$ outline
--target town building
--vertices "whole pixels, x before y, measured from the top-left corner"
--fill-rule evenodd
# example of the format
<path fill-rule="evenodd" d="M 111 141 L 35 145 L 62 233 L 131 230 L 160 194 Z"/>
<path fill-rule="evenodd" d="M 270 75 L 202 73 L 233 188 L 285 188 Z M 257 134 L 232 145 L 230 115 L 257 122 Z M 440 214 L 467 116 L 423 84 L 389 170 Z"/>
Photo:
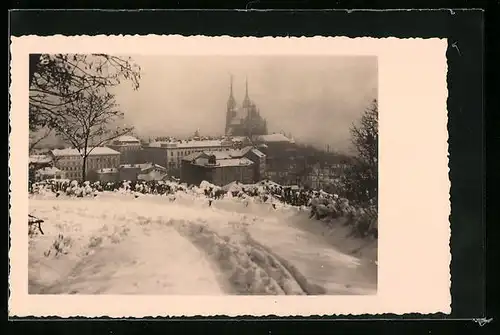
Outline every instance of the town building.
<path fill-rule="evenodd" d="M 31 168 L 35 169 L 39 169 L 47 167 L 51 167 L 53 163 L 52 158 L 49 154 L 37 154 L 33 155 L 29 155 L 29 164 Z"/>
<path fill-rule="evenodd" d="M 86 180 L 97 180 L 97 170 L 105 168 L 117 168 L 120 163 L 120 154 L 119 152 L 107 147 L 95 147 L 87 149 L 91 152 L 88 155 L 86 163 Z M 66 149 L 55 149 L 51 151 L 51 154 L 54 166 L 63 171 L 68 179 L 82 179 L 83 158 L 79 151 L 73 148 L 68 148 Z"/>
<path fill-rule="evenodd" d="M 53 164 L 52 158 L 50 154 L 34 154 L 29 156 L 29 164 L 28 168 L 29 174 L 29 180 L 33 181 L 34 179 L 45 178 L 45 172 L 42 173 L 42 177 L 37 175 L 37 171 L 41 170 L 42 169 L 50 168 L 54 165 Z M 46 170 L 49 171 L 51 170 Z"/>
<path fill-rule="evenodd" d="M 46 167 L 36 170 L 35 175 L 36 181 L 41 181 L 49 179 L 65 179 L 65 175 L 64 172 L 54 167 Z"/>
<path fill-rule="evenodd" d="M 306 178 L 305 184 L 312 188 L 317 189 L 330 189 L 334 185 L 338 184 L 345 171 L 348 167 L 348 165 L 343 163 L 331 164 L 326 165 L 324 164 L 317 163 L 312 166 L 310 173 L 309 173 Z"/>
<path fill-rule="evenodd" d="M 243 183 L 254 183 L 264 178 L 266 165 L 266 158 L 264 154 L 257 149 L 250 146 L 248 146 L 240 150 L 235 150 L 212 152 L 208 151 L 204 152 L 197 152 L 183 158 L 181 172 L 181 181 L 189 184 L 193 184 L 197 185 L 204 180 L 220 186 L 236 181 Z"/>
<path fill-rule="evenodd" d="M 231 140 L 223 140 L 188 140 L 166 141 L 155 141 L 143 147 L 144 159 L 145 161 L 160 165 L 165 167 L 169 173 L 175 175 L 180 168 L 182 158 L 194 153 L 199 153 L 205 151 L 226 151 L 233 148 L 234 144 Z"/>
<path fill-rule="evenodd" d="M 157 164 L 143 164 L 143 168 L 142 169 L 138 175 L 137 179 L 141 181 L 157 181 L 166 180 L 168 176 L 166 168 L 163 167 Z"/>
<path fill-rule="evenodd" d="M 294 140 L 280 133 L 272 133 L 274 134 L 260 135 L 255 135 L 252 137 L 252 141 L 262 153 L 266 154 L 266 177 L 273 181 L 283 184 L 293 184 L 297 183 L 297 177 L 292 173 L 296 168 L 296 158 L 297 154 Z"/>
<path fill-rule="evenodd" d="M 157 164 L 151 163 L 145 163 L 143 164 L 124 164 L 120 165 L 119 169 L 119 180 L 124 181 L 135 181 L 139 180 L 148 181 L 157 180 L 155 181 L 164 180 L 167 176 L 167 169 L 164 167 Z"/>
<path fill-rule="evenodd" d="M 259 109 L 249 96 L 248 85 L 248 80 L 246 80 L 246 86 L 245 97 L 240 107 L 238 104 L 234 96 L 233 89 L 233 79 L 231 75 L 229 97 L 227 102 L 225 134 L 231 136 L 243 136 L 262 135 L 267 134 L 267 121 L 261 117 Z"/>
<path fill-rule="evenodd" d="M 102 183 L 112 182 L 116 182 L 119 181 L 119 172 L 117 168 L 101 168 L 96 171 L 97 176 L 97 180 Z"/>
<path fill-rule="evenodd" d="M 140 163 L 142 156 L 141 157 L 142 146 L 140 140 L 132 136 L 125 135 L 116 139 L 109 144 L 108 147 L 119 152 L 120 154 L 120 164 L 131 164 Z"/>
<path fill-rule="evenodd" d="M 217 161 L 215 157 L 203 154 L 193 162 L 183 161 L 183 166 L 181 174 L 181 182 L 198 185 L 204 180 L 216 185 L 222 186 L 234 181 L 238 181 L 242 183 L 252 183 L 254 171 L 253 166 L 253 162 L 246 158 L 236 158 Z"/>
<path fill-rule="evenodd" d="M 252 144 L 252 142 L 250 138 L 246 136 L 231 136 L 230 138 L 233 143 L 233 148 L 237 149 L 241 149 L 245 147 L 253 145 Z"/>
<path fill-rule="evenodd" d="M 233 157 L 244 157 L 250 159 L 254 164 L 254 181 L 256 182 L 262 180 L 266 178 L 266 168 L 267 162 L 266 155 L 261 151 L 251 146 L 247 146 L 237 151 L 233 151 Z"/>

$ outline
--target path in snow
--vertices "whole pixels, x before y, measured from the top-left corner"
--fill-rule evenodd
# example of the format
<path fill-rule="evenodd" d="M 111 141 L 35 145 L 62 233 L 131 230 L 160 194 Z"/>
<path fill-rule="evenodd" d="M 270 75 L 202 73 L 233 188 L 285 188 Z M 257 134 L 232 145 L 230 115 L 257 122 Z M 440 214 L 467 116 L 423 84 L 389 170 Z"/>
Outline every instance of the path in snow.
<path fill-rule="evenodd" d="M 233 199 L 217 201 L 210 207 L 201 199 L 179 197 L 175 203 L 169 202 L 167 197 L 146 196 L 135 199 L 131 196 L 115 194 L 103 194 L 93 199 L 60 199 L 30 200 L 30 213 L 47 220 L 44 228 L 46 235 L 35 237 L 30 248 L 30 293 L 38 293 L 190 294 L 374 294 L 376 279 L 366 277 L 360 269 L 361 261 L 336 250 L 319 236 L 298 227 L 294 219 L 298 218 L 296 212 L 284 209 L 276 211 L 267 205 L 250 204 L 247 208 Z M 55 257 L 52 244 L 59 234 L 63 237 L 56 243 L 62 246 L 63 253 Z M 51 249 L 53 254 L 42 255 Z"/>
<path fill-rule="evenodd" d="M 367 242 L 353 237 L 345 238 L 348 234 L 348 228 L 342 226 L 342 222 L 338 222 L 334 227 L 327 228 L 323 222 L 308 219 L 308 213 L 289 206 L 274 211 L 269 205 L 256 204 L 252 203 L 247 207 L 233 201 L 222 200 L 215 203 L 214 207 L 222 210 L 240 213 L 244 222 L 249 220 L 250 224 L 242 225 L 235 224 L 232 228 L 244 229 L 250 238 L 249 242 L 255 247 L 265 248 L 281 259 L 281 263 L 294 268 L 299 283 L 303 274 L 307 277 L 308 294 L 376 294 L 377 286 L 376 248 L 370 247 L 370 257 L 375 259 L 360 259 L 346 252 L 353 253 L 357 249 L 361 249 Z"/>
<path fill-rule="evenodd" d="M 37 206 L 37 214 L 44 217 L 51 213 L 59 213 L 47 221 L 51 224 L 45 224 L 45 235 L 37 237 L 30 249 L 30 294 L 62 294 L 170 294 L 219 295 L 227 293 L 219 284 L 215 267 L 211 265 L 206 256 L 184 238 L 172 227 L 160 225 L 150 226 L 143 223 L 142 227 L 126 222 L 122 218 L 101 216 L 103 223 L 99 224 L 99 216 L 84 215 L 82 207 L 74 206 L 68 208 L 62 213 L 58 212 L 65 205 L 60 203 L 60 207 L 56 206 Z M 56 249 L 51 243 L 59 233 L 63 236 L 62 253 L 57 254 Z M 72 220 L 80 220 L 72 226 Z"/>
<path fill-rule="evenodd" d="M 366 275 L 366 266 L 371 266 L 357 258 L 340 252 L 326 243 L 319 237 L 292 227 L 284 230 L 278 223 L 274 226 L 269 224 L 264 228 L 256 225 L 249 228 L 249 235 L 258 243 L 265 246 L 294 266 L 299 273 L 307 275 L 307 281 L 309 285 L 315 285 L 324 289 L 323 294 L 376 294 L 376 277 L 373 281 L 373 275 Z M 279 240 L 274 236 L 280 236 Z"/>

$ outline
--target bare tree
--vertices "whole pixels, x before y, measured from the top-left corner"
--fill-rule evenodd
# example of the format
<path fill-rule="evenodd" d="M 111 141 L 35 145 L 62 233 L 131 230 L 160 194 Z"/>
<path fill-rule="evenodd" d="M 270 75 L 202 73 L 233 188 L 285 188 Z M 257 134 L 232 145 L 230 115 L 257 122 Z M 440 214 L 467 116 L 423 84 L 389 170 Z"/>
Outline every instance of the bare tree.
<path fill-rule="evenodd" d="M 110 88 L 119 84 L 123 79 L 131 81 L 134 89 L 139 88 L 140 72 L 140 67 L 129 58 L 100 54 L 30 54 L 29 61 L 29 81 L 30 85 L 29 108 L 29 123 L 31 131 L 46 127 L 52 128 L 54 118 L 52 114 L 54 111 L 64 107 L 79 99 L 80 95 L 90 89 Z"/>
<path fill-rule="evenodd" d="M 356 200 L 362 202 L 377 201 L 378 195 L 378 105 L 377 100 L 373 100 L 372 105 L 366 109 L 358 124 L 353 124 L 350 130 L 351 134 L 351 139 L 356 155 L 351 162 L 350 167 L 346 172 L 345 179 L 346 191 Z"/>
<path fill-rule="evenodd" d="M 50 136 L 52 132 L 52 128 L 45 127 L 45 128 L 30 132 L 29 139 L 29 153 L 31 154 L 33 151 L 42 141 Z"/>
<path fill-rule="evenodd" d="M 50 124 L 57 134 L 70 143 L 79 153 L 83 159 L 82 172 L 82 180 L 86 179 L 87 158 L 94 149 L 109 141 L 132 131 L 132 127 L 116 128 L 113 131 L 109 125 L 123 118 L 123 113 L 119 111 L 114 95 L 101 88 L 88 88 L 79 94 L 79 99 L 73 100 L 58 109 L 53 109 L 50 115 Z"/>
<path fill-rule="evenodd" d="M 369 108 L 365 110 L 358 125 L 354 124 L 351 128 L 352 142 L 357 153 L 357 158 L 366 164 L 373 167 L 376 166 L 378 158 L 378 105 L 376 100 L 374 100 Z"/>

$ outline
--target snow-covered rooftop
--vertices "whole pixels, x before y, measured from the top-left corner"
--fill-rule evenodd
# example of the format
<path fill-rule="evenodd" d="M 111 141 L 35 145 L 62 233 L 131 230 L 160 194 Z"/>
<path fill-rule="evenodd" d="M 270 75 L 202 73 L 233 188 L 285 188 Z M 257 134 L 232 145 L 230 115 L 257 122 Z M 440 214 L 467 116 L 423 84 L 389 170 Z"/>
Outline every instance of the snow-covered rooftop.
<path fill-rule="evenodd" d="M 116 139 L 117 142 L 135 142 L 140 143 L 140 141 L 136 138 L 132 136 L 128 135 L 124 135 Z"/>
<path fill-rule="evenodd" d="M 220 167 L 241 166 L 248 166 L 253 164 L 254 163 L 250 160 L 244 157 L 240 158 L 235 158 L 223 159 L 217 160 L 215 165 L 212 166 L 216 167 Z M 206 164 L 202 164 L 203 166 L 207 166 Z"/>
<path fill-rule="evenodd" d="M 50 156 L 46 155 L 31 155 L 29 158 L 29 162 L 32 163 L 37 163 L 41 164 L 44 163 L 48 163 L 52 161 L 52 159 Z"/>
<path fill-rule="evenodd" d="M 153 142 L 148 145 L 151 147 L 160 147 L 181 148 L 200 148 L 207 147 L 205 148 L 216 147 L 223 147 L 223 140 L 201 140 L 197 141 L 193 140 L 187 140 L 185 141 L 176 141 L 178 142 L 171 141 L 167 142 L 165 141 L 161 141 Z"/>
<path fill-rule="evenodd" d="M 216 160 L 218 160 L 229 159 L 234 158 L 234 153 L 233 151 L 233 156 L 230 151 L 207 151 L 203 153 L 210 156 L 212 155 L 215 156 Z M 235 156 L 238 157 L 240 156 Z"/>
<path fill-rule="evenodd" d="M 250 146 L 248 146 L 243 148 L 239 150 L 238 149 L 238 154 L 240 155 L 239 157 L 243 156 L 248 152 L 253 149 L 252 148 L 251 146 Z"/>
<path fill-rule="evenodd" d="M 89 155 L 89 156 L 98 155 L 120 155 L 120 153 L 108 147 L 97 147 L 93 148 L 89 148 L 88 151 L 92 150 Z M 81 156 L 77 149 L 73 148 L 68 148 L 64 149 L 56 149 L 52 150 L 52 154 L 55 156 Z"/>
<path fill-rule="evenodd" d="M 151 163 L 145 163 L 143 164 L 139 164 L 142 170 L 144 170 L 152 168 L 156 168 L 162 170 L 166 170 L 166 168 L 160 165 Z"/>
<path fill-rule="evenodd" d="M 53 175 L 62 171 L 57 168 L 53 167 L 46 167 L 41 169 L 40 169 L 36 171 L 37 174 L 46 175 Z"/>
<path fill-rule="evenodd" d="M 158 181 L 163 180 L 166 176 L 167 178 L 167 174 L 165 173 L 154 172 L 154 173 L 143 174 L 139 174 L 137 177 L 138 180 L 149 181 L 155 180 Z"/>
<path fill-rule="evenodd" d="M 144 170 L 149 169 L 154 167 L 155 168 L 163 170 L 166 170 L 166 168 L 158 164 L 153 164 L 155 163 L 147 162 L 149 163 L 131 164 L 122 164 L 118 167 L 121 169 L 140 169 L 141 171 Z"/>
<path fill-rule="evenodd" d="M 251 146 L 247 146 L 241 149 L 237 150 L 226 151 L 228 152 L 232 159 L 233 158 L 237 158 L 242 157 L 248 153 L 250 151 L 251 151 L 256 155 L 259 157 L 265 157 L 265 156 L 262 152 L 255 148 Z"/>
<path fill-rule="evenodd" d="M 276 133 L 272 134 L 266 135 L 261 135 L 257 136 L 257 139 L 264 142 L 292 142 L 291 140 L 284 135 L 280 133 Z"/>
<path fill-rule="evenodd" d="M 185 161 L 191 161 L 197 158 L 202 155 L 204 154 L 201 152 L 195 152 L 193 153 L 192 153 L 188 155 L 183 157 L 182 160 Z"/>
<path fill-rule="evenodd" d="M 231 140 L 235 142 L 243 142 L 247 140 L 248 138 L 245 136 L 235 136 L 231 137 Z"/>
<path fill-rule="evenodd" d="M 223 160 L 217 161 L 217 165 L 222 167 L 235 166 L 248 166 L 253 164 L 254 163 L 250 160 L 244 157 L 240 158 L 224 159 Z"/>
<path fill-rule="evenodd" d="M 256 155 L 259 157 L 265 157 L 265 154 L 263 153 L 259 150 L 255 148 L 251 148 L 251 151 Z"/>

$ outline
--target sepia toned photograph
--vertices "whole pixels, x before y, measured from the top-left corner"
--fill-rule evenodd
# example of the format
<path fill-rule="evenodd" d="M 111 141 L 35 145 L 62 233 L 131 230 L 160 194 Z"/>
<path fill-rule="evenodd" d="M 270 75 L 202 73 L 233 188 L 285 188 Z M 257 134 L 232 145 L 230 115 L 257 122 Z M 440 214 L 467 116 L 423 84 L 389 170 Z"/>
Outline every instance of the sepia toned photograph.
<path fill-rule="evenodd" d="M 318 295 L 372 295 L 377 293 L 378 171 L 377 56 L 199 56 L 80 54 L 29 54 L 29 259 L 29 294 Z"/>
<path fill-rule="evenodd" d="M 9 316 L 109 317 L 204 316 L 296 316 L 431 313 L 450 312 L 450 210 L 447 118 L 446 39 L 390 39 L 330 37 L 277 38 L 182 36 L 27 36 L 11 38 L 10 185 Z"/>

